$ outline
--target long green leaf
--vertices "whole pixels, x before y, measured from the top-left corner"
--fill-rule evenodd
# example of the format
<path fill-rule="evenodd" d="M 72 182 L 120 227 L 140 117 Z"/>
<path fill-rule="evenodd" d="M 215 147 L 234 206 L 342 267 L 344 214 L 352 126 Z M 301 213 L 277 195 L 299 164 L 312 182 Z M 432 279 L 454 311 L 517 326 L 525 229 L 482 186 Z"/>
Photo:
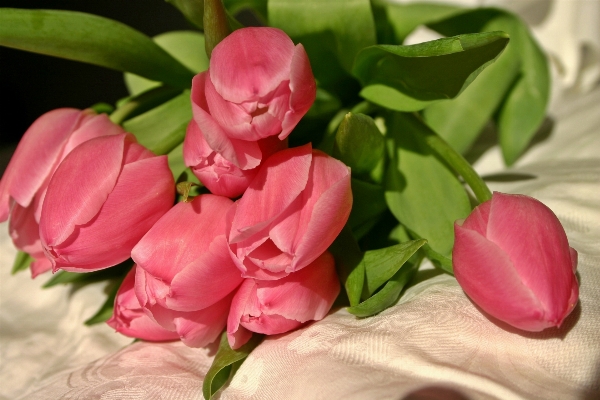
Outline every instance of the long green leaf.
<path fill-rule="evenodd" d="M 243 361 L 250 353 L 251 351 L 259 345 L 264 336 L 257 334 L 253 334 L 249 341 L 237 350 L 233 350 L 229 345 L 227 338 L 227 333 L 223 332 L 221 338 L 219 347 L 212 364 L 204 379 L 202 391 L 205 399 L 208 400 L 225 384 Z"/>
<path fill-rule="evenodd" d="M 354 65 L 353 72 L 366 87 L 360 95 L 372 102 L 397 111 L 415 111 L 423 108 L 431 102 L 456 97 L 489 65 L 498 57 L 508 42 L 508 34 L 498 31 L 479 34 L 466 34 L 408 46 L 396 45 L 380 45 L 367 48 L 359 52 Z M 381 85 L 387 87 L 389 93 L 382 93 Z M 374 86 L 380 89 L 374 93 Z"/>
<path fill-rule="evenodd" d="M 192 118 L 191 106 L 189 98 L 189 91 L 184 91 L 182 94 L 155 108 L 134 118 L 127 120 L 123 125 L 126 130 L 134 134 L 140 143 L 158 154 L 166 154 L 182 142 L 185 135 L 185 129 L 187 125 Z"/>
<path fill-rule="evenodd" d="M 497 29 L 501 29 L 509 34 L 512 39 L 508 49 L 515 53 L 520 64 L 517 76 L 497 111 L 498 118 L 497 123 L 499 134 L 500 143 L 505 161 L 510 166 L 524 151 L 544 119 L 550 93 L 550 74 L 547 60 L 541 49 L 533 38 L 525 23 L 516 16 L 503 10 L 484 8 L 469 11 L 429 26 L 444 35 L 454 35 L 459 33 Z"/>
<path fill-rule="evenodd" d="M 346 225 L 340 233 L 329 249 L 334 257 L 337 271 L 341 282 L 344 287 L 351 306 L 356 305 L 360 302 L 362 292 L 365 281 L 365 273 L 364 264 L 361 262 L 363 255 L 348 225 Z"/>
<path fill-rule="evenodd" d="M 410 230 L 418 234 L 420 238 L 427 239 L 430 246 L 438 253 L 449 257 L 454 241 L 453 225 L 455 220 L 465 218 L 472 211 L 466 191 L 456 177 L 446 166 L 430 153 L 420 139 L 421 135 L 410 133 L 430 129 L 413 114 L 393 113 L 388 120 L 388 129 L 389 147 L 391 161 L 387 171 L 385 189 L 386 200 L 391 211 L 398 220 Z"/>
<path fill-rule="evenodd" d="M 121 71 L 131 72 L 149 79 L 163 82 L 176 87 L 185 88 L 190 86 L 193 73 L 172 57 L 149 38 L 140 32 L 122 23 L 94 15 L 79 12 L 50 10 L 31 10 L 4 8 L 0 10 L 0 45 L 43 54 L 89 63 Z"/>
<path fill-rule="evenodd" d="M 366 300 L 355 306 L 348 307 L 347 311 L 358 317 L 368 317 L 376 314 L 388 308 L 397 302 L 405 286 L 415 274 L 422 258 L 417 256 L 413 262 L 406 262 L 383 287 L 382 289 Z"/>

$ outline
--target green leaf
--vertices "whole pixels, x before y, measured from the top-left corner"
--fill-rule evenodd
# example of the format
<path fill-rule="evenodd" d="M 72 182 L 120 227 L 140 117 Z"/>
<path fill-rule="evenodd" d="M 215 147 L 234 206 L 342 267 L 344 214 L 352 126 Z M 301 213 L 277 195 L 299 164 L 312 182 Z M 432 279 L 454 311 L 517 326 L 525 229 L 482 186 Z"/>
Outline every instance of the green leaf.
<path fill-rule="evenodd" d="M 100 323 L 103 323 L 110 319 L 113 314 L 114 308 L 114 304 L 117 293 L 124 278 L 110 282 L 108 289 L 108 296 L 106 300 L 97 312 L 83 323 L 88 326 Z"/>
<path fill-rule="evenodd" d="M 208 400 L 228 381 L 237 368 L 250 353 L 253 349 L 257 347 L 263 339 L 263 335 L 253 334 L 249 341 L 238 349 L 234 350 L 230 348 L 227 338 L 227 332 L 222 333 L 219 347 L 212 364 L 205 376 L 202 389 L 204 398 Z"/>
<path fill-rule="evenodd" d="M 28 269 L 34 260 L 28 253 L 20 251 L 18 251 L 14 261 L 11 273 L 13 275 L 20 271 Z"/>
<path fill-rule="evenodd" d="M 0 45 L 43 54 L 84 62 L 122 71 L 131 72 L 149 79 L 163 82 L 176 87 L 185 88 L 190 86 L 193 73 L 168 54 L 149 38 L 140 32 L 122 23 L 94 15 L 78 12 L 51 10 L 31 10 L 4 8 L 0 10 Z"/>
<path fill-rule="evenodd" d="M 382 186 L 362 181 L 358 179 L 352 178 L 351 183 L 353 198 L 353 202 L 351 212 L 348 221 L 348 225 L 357 239 L 361 238 L 378 222 L 378 217 L 387 210 L 387 206 L 384 191 Z"/>
<path fill-rule="evenodd" d="M 398 220 L 409 229 L 428 241 L 429 246 L 442 255 L 448 256 L 451 252 L 454 241 L 453 225 L 455 220 L 464 218 L 472 211 L 466 191 L 455 175 L 441 162 L 429 152 L 427 147 L 421 142 L 421 135 L 415 134 L 422 130 L 430 129 L 412 114 L 394 113 L 388 119 L 388 128 L 389 148 L 391 161 L 388 166 L 385 185 L 386 200 L 391 211 Z"/>
<path fill-rule="evenodd" d="M 53 275 L 51 279 L 42 286 L 44 288 L 49 288 L 61 284 L 76 284 L 83 285 L 116 278 L 120 278 L 122 279 L 131 268 L 133 264 L 131 260 L 129 259 L 113 267 L 98 271 L 93 272 L 81 273 L 63 271 L 59 271 Z"/>
<path fill-rule="evenodd" d="M 348 225 L 346 225 L 342 230 L 329 249 L 334 257 L 337 271 L 341 282 L 345 289 L 351 306 L 359 304 L 365 281 L 365 275 L 364 264 L 361 262 L 363 255 Z"/>
<path fill-rule="evenodd" d="M 544 54 L 533 38 L 525 23 L 516 16 L 503 10 L 483 8 L 466 12 L 429 26 L 433 29 L 445 35 L 478 30 L 502 29 L 510 34 L 511 42 L 508 47 L 514 54 L 520 64 L 516 77 L 497 111 L 497 126 L 499 133 L 499 140 L 505 161 L 509 166 L 519 157 L 526 148 L 544 119 L 550 93 L 550 75 L 548 62 Z"/>
<path fill-rule="evenodd" d="M 418 269 L 421 259 L 420 257 L 415 259 L 415 262 L 406 262 L 383 287 L 381 290 L 366 300 L 355 306 L 348 307 L 347 311 L 358 317 L 368 317 L 376 314 L 388 308 L 397 302 L 404 287 L 412 278 Z"/>
<path fill-rule="evenodd" d="M 185 135 L 185 130 L 192 117 L 191 105 L 189 98 L 190 92 L 185 90 L 182 94 L 155 108 L 134 118 L 127 120 L 123 125 L 126 130 L 134 134 L 139 142 L 141 144 L 158 154 L 167 154 L 181 143 L 182 143 Z"/>
<path fill-rule="evenodd" d="M 350 74 L 353 61 L 357 53 L 364 47 L 376 44 L 375 28 L 369 0 L 269 0 L 268 5 L 269 25 L 282 29 L 297 43 L 301 43 L 307 51 L 311 64 L 312 70 L 319 85 L 337 96 L 342 100 L 354 98 L 359 88 L 358 83 Z"/>
<path fill-rule="evenodd" d="M 455 98 L 489 65 L 498 57 L 508 42 L 508 35 L 500 31 L 461 35 L 408 46 L 396 45 L 381 45 L 368 47 L 359 53 L 354 64 L 353 72 L 368 89 L 362 91 L 360 95 L 372 102 L 397 111 L 414 111 L 438 100 Z M 381 86 L 386 86 L 389 91 L 382 91 Z"/>
<path fill-rule="evenodd" d="M 459 7 L 452 5 L 429 3 L 419 3 L 407 4 L 389 3 L 385 2 L 385 9 L 388 21 L 392 28 L 397 43 L 402 43 L 410 33 L 420 25 L 430 24 L 447 18 L 458 13 L 464 12 L 464 8 Z"/>
<path fill-rule="evenodd" d="M 207 70 L 209 66 L 209 60 L 204 50 L 204 37 L 201 33 L 192 31 L 171 31 L 155 36 L 152 40 L 179 62 L 192 72 L 197 73 Z M 150 80 L 131 73 L 125 73 L 124 76 L 126 86 L 131 95 L 136 95 L 146 91 L 154 87 L 161 86 L 160 82 Z"/>
<path fill-rule="evenodd" d="M 353 174 L 367 174 L 377 167 L 382 160 L 384 152 L 384 137 L 375 124 L 374 120 L 369 116 L 362 114 L 347 113 L 341 123 L 337 131 L 333 153 L 334 157 L 339 159 L 351 168 Z"/>
<path fill-rule="evenodd" d="M 224 0 L 224 4 L 229 13 L 234 16 L 241 12 L 245 10 L 252 10 L 255 14 L 264 25 L 266 25 L 267 19 L 267 0 Z"/>
<path fill-rule="evenodd" d="M 373 295 L 381 286 L 392 278 L 396 273 L 409 259 L 420 248 L 428 242 L 422 238 L 421 240 L 415 240 L 402 243 L 381 249 L 366 251 L 362 261 L 365 265 L 366 281 L 366 292 L 369 297 Z"/>
<path fill-rule="evenodd" d="M 331 115 L 335 113 L 339 110 L 341 106 L 341 102 L 336 96 L 321 88 L 317 88 L 315 100 L 305 117 L 308 118 L 316 118 Z"/>

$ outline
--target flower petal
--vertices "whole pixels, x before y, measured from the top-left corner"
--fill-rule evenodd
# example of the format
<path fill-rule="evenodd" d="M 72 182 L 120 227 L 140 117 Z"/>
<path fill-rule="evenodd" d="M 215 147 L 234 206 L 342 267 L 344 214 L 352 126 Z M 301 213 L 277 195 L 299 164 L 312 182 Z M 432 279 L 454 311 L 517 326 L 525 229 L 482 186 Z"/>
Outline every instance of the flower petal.
<path fill-rule="evenodd" d="M 183 343 L 190 347 L 203 347 L 213 342 L 218 338 L 226 324 L 233 293 L 209 307 L 202 310 L 188 313 L 183 313 L 174 320 L 176 330 L 180 337 Z"/>
<path fill-rule="evenodd" d="M 543 306 L 528 287 L 524 285 L 513 264 L 506 253 L 495 244 L 481 235 L 477 232 L 455 224 L 455 243 L 452 255 L 455 276 L 460 285 L 469 297 L 485 311 L 493 316 L 518 328 L 530 331 L 540 331 L 552 325 L 545 320 L 545 311 Z"/>
<path fill-rule="evenodd" d="M 294 53 L 294 43 L 281 29 L 261 27 L 259 28 L 247 28 L 235 31 L 216 46 L 212 54 L 210 64 L 210 76 L 218 93 L 226 100 L 237 103 L 259 98 L 276 89 L 280 82 L 289 78 L 291 61 Z"/>
<path fill-rule="evenodd" d="M 233 298 L 227 320 L 227 335 L 229 344 L 232 349 L 237 349 L 246 343 L 251 338 L 252 333 L 240 325 L 240 321 L 245 312 L 247 305 L 252 299 L 256 298 L 256 285 L 254 279 L 246 279 L 241 284 Z"/>
<path fill-rule="evenodd" d="M 9 197 L 14 198 L 17 203 L 24 207 L 29 205 L 35 194 L 51 172 L 66 140 L 82 118 L 89 112 L 75 109 L 63 108 L 48 112 L 39 117 L 29 128 L 25 133 L 8 165 L 0 182 L 0 223 L 8 218 L 9 210 Z"/>

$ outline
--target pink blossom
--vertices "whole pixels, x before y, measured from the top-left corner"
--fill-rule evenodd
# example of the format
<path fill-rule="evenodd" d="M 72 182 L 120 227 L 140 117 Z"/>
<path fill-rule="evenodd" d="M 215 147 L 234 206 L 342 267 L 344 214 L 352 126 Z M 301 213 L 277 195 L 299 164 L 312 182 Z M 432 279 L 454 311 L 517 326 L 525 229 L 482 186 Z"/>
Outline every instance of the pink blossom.
<path fill-rule="evenodd" d="M 188 126 L 184 142 L 183 153 L 186 166 L 190 167 L 195 176 L 214 194 L 232 198 L 237 197 L 244 192 L 258 171 L 258 168 L 242 170 L 210 148 L 196 122 L 192 120 Z M 265 159 L 272 154 L 287 147 L 287 140 L 282 141 L 275 137 L 268 137 L 257 142 Z"/>
<path fill-rule="evenodd" d="M 233 300 L 227 324 L 228 341 L 233 349 L 238 348 L 247 342 L 253 332 L 271 335 L 283 333 L 295 329 L 310 320 L 321 320 L 328 313 L 340 290 L 340 285 L 335 269 L 335 265 L 333 257 L 329 252 L 325 252 L 308 266 L 299 271 L 278 280 L 268 280 L 246 279 L 240 287 Z"/>
<path fill-rule="evenodd" d="M 125 336 L 151 341 L 166 341 L 179 339 L 179 335 L 175 332 L 166 330 L 148 316 L 143 310 L 134 292 L 135 274 L 135 266 L 127 275 L 120 287 L 115 298 L 114 309 L 114 314 L 106 323 Z"/>
<path fill-rule="evenodd" d="M 462 224 L 455 224 L 455 243 L 453 251 L 453 265 L 456 278 L 463 289 L 475 303 L 492 316 L 517 328 L 529 331 L 540 331 L 549 327 L 558 327 L 574 308 L 578 300 L 578 284 L 575 274 L 577 263 L 577 252 L 569 246 L 565 232 L 558 219 L 550 209 L 536 199 L 521 195 L 511 195 L 494 192 L 492 199 L 479 205 Z"/>
<path fill-rule="evenodd" d="M 225 217 L 234 202 L 224 197 L 208 194 L 199 196 L 189 203 L 178 203 L 155 224 L 135 247 L 132 252 L 132 257 L 137 264 L 135 291 L 141 306 L 149 316 L 165 329 L 177 332 L 186 345 L 193 347 L 201 347 L 215 340 L 225 326 L 230 304 L 235 290 L 243 280 L 230 257 L 225 236 Z"/>
<path fill-rule="evenodd" d="M 46 255 L 52 263 L 54 271 L 61 269 L 77 272 L 88 272 L 113 266 L 129 258 L 131 250 L 156 221 L 173 206 L 174 198 L 174 180 L 165 156 L 157 156 L 136 142 L 131 134 L 123 133 L 89 140 L 75 148 L 61 163 L 49 183 L 40 218 L 40 238 Z"/>
<path fill-rule="evenodd" d="M 323 253 L 337 236 L 347 221 L 352 204 L 352 195 L 350 185 L 350 171 L 346 165 L 322 152 L 314 150 L 308 145 L 280 151 L 266 160 L 242 197 L 230 212 L 229 220 L 228 241 L 234 261 L 245 277 L 261 279 L 278 279 L 307 266 Z"/>
<path fill-rule="evenodd" d="M 41 211 L 49 181 L 60 163 L 76 146 L 92 138 L 123 133 L 122 128 L 111 122 L 105 114 L 98 115 L 92 110 L 82 110 L 63 108 L 51 111 L 40 116 L 24 134 L 0 182 L 0 221 L 4 221 L 10 217 L 9 228 L 10 235 L 16 247 L 32 256 L 34 260 L 31 267 L 33 277 L 52 268 L 52 264 L 44 254 L 39 235 L 39 224 Z"/>
<path fill-rule="evenodd" d="M 312 105 L 316 95 L 316 85 L 307 55 L 301 43 L 295 46 L 290 38 L 282 31 L 275 28 L 260 27 L 237 29 L 216 46 L 212 53 L 209 70 L 199 74 L 193 79 L 191 96 L 194 118 L 211 149 L 242 170 L 256 168 L 264 157 L 257 141 L 272 136 L 284 140 Z"/>

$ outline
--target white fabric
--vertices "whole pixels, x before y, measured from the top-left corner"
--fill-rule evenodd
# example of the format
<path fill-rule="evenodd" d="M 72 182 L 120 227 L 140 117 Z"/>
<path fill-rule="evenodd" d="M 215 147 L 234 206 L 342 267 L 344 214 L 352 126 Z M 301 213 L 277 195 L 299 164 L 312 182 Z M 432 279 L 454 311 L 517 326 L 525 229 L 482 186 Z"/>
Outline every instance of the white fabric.
<path fill-rule="evenodd" d="M 599 87 L 584 95 L 561 91 L 550 112 L 555 124 L 550 138 L 535 146 L 508 171 L 503 166 L 498 148 L 491 149 L 475 165 L 480 172 L 489 175 L 508 172 L 514 176 L 526 174 L 534 179 L 491 184 L 492 189 L 512 193 L 523 193 L 538 198 L 554 210 L 565 227 L 571 246 L 579 251 L 580 303 L 561 329 L 532 334 L 518 332 L 490 321 L 468 300 L 452 277 L 439 275 L 411 287 L 397 305 L 374 317 L 360 320 L 340 309 L 318 322 L 291 333 L 269 338 L 251 354 L 228 385 L 217 397 L 224 399 L 553 399 L 600 399 L 600 154 L 600 91 Z M 9 272 L 15 253 L 3 224 L 0 228 L 0 399 L 201 399 L 201 384 L 216 349 L 190 349 L 179 343 L 133 343 L 104 324 L 86 328 L 82 322 L 93 314 L 104 299 L 104 284 L 96 284 L 73 291 L 68 287 L 40 288 L 47 276 L 32 281 L 26 272 L 11 277 Z"/>

